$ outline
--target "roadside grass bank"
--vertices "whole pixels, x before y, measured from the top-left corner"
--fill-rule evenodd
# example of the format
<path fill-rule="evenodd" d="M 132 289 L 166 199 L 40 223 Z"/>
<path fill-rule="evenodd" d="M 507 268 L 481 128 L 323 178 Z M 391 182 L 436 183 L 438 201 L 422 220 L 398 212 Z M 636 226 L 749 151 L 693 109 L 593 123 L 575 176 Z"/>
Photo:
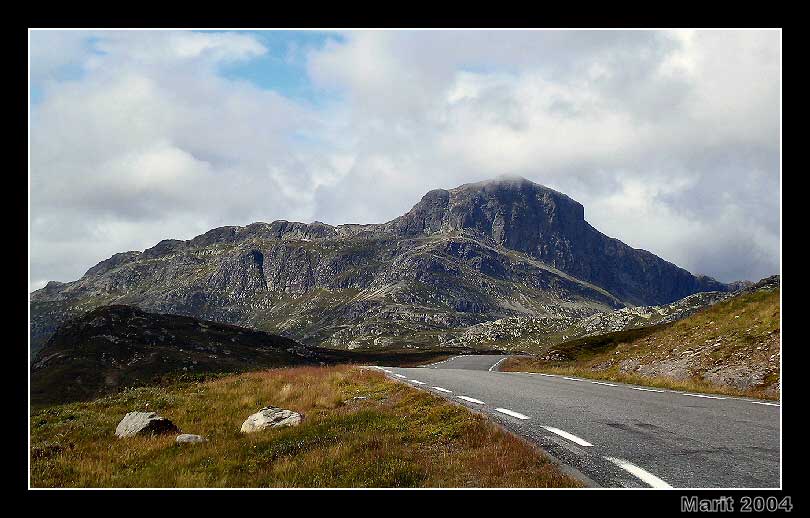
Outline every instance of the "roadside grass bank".
<path fill-rule="evenodd" d="M 758 390 L 740 390 L 732 387 L 713 385 L 703 381 L 694 379 L 684 380 L 678 380 L 662 377 L 641 376 L 623 372 L 617 369 L 595 370 L 587 366 L 556 364 L 535 358 L 518 357 L 506 359 L 499 367 L 502 372 L 533 372 L 583 378 L 603 381 L 607 381 L 679 391 L 724 395 L 757 399 L 778 400 L 778 396 Z"/>
<path fill-rule="evenodd" d="M 372 369 L 343 365 L 326 367 L 295 367 L 240 374 L 211 380 L 180 382 L 170 386 L 134 388 L 89 402 L 64 404 L 31 412 L 31 487 L 577 487 L 583 484 L 562 473 L 555 463 L 532 447 L 481 416 L 428 393 L 391 381 Z M 123 415 L 132 410 L 153 411 L 172 420 L 185 433 L 200 434 L 209 440 L 198 444 L 175 444 L 175 435 L 118 439 L 112 434 Z M 301 425 L 242 435 L 240 427 L 245 418 L 267 404 L 297 411 L 304 416 Z"/>
<path fill-rule="evenodd" d="M 510 357 L 499 366 L 502 371 L 538 372 L 612 381 L 684 391 L 709 393 L 772 400 L 779 400 L 780 318 L 780 302 L 779 289 L 739 295 L 704 309 L 682 320 L 669 324 L 578 339 L 555 346 L 542 356 Z"/>

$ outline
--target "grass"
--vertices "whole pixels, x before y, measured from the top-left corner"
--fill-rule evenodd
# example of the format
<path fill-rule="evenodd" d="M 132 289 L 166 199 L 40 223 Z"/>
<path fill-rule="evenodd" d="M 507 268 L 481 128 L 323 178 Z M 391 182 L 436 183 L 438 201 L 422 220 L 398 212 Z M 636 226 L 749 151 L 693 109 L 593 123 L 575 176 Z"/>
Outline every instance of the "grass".
<path fill-rule="evenodd" d="M 779 399 L 780 310 L 779 305 L 779 290 L 756 292 L 737 296 L 709 307 L 674 323 L 574 340 L 552 347 L 544 357 L 514 357 L 501 364 L 501 370 L 549 373 L 651 386 L 676 390 L 711 393 L 775 400 Z M 751 379 L 735 383 L 717 382 L 717 374 L 718 370 L 744 370 Z M 753 377 L 755 371 L 760 378 Z"/>
<path fill-rule="evenodd" d="M 31 413 L 31 486 L 36 487 L 570 487 L 582 484 L 559 471 L 558 466 L 532 446 L 475 413 L 433 395 L 386 379 L 381 373 L 353 366 L 285 368 L 249 373 L 202 382 L 186 382 L 167 387 L 142 387 L 89 402 L 54 406 Z M 196 433 L 209 438 L 207 443 L 177 445 L 173 435 L 116 439 L 112 432 L 126 411 L 149 409 L 171 419 L 186 433 Z M 244 435 L 239 430 L 244 418 L 266 405 L 281 406 L 304 414 L 302 425 Z"/>
<path fill-rule="evenodd" d="M 711 384 L 694 378 L 681 380 L 660 376 L 646 376 L 623 372 L 616 368 L 594 370 L 588 366 L 554 364 L 533 358 L 516 357 L 505 360 L 499 367 L 501 371 L 512 372 L 538 372 L 622 383 L 681 391 L 755 398 L 760 399 L 778 400 L 778 396 L 758 389 L 742 390 L 727 386 Z"/>

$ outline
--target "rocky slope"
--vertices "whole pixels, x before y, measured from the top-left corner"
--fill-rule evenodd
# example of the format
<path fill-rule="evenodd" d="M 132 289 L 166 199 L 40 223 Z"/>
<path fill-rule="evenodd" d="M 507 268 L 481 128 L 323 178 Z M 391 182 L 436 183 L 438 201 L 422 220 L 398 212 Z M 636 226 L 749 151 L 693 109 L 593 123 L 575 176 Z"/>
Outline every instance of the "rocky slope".
<path fill-rule="evenodd" d="M 513 317 L 486 322 L 469 327 L 461 334 L 451 337 L 443 342 L 446 346 L 468 347 L 473 344 L 506 350 L 539 353 L 568 340 L 607 333 L 653 326 L 676 321 L 686 317 L 699 310 L 732 296 L 735 292 L 706 292 L 694 294 L 669 304 L 657 306 L 640 306 L 623 308 L 609 312 L 600 312 L 586 317 L 564 316 L 536 318 L 526 317 Z"/>
<path fill-rule="evenodd" d="M 343 348 L 425 346 L 448 340 L 476 324 L 512 317 L 549 318 L 583 318 L 629 306 L 666 304 L 701 291 L 728 291 L 730 287 L 707 277 L 698 277 L 645 251 L 634 249 L 597 231 L 585 221 L 583 206 L 563 194 L 520 178 L 501 179 L 430 192 L 406 214 L 385 224 L 332 226 L 317 222 L 308 224 L 283 221 L 217 228 L 188 241 L 164 240 L 148 250 L 119 253 L 89 269 L 81 279 L 67 283 L 52 282 L 31 295 L 31 351 L 37 351 L 61 323 L 104 304 L 130 304 L 151 312 L 181 314 L 279 333 L 308 344 Z"/>
<path fill-rule="evenodd" d="M 569 373 L 625 381 L 628 376 L 633 380 L 668 380 L 692 383 L 698 388 L 718 388 L 756 397 L 777 397 L 779 389 L 780 367 L 780 295 L 778 275 L 761 281 L 675 322 L 629 331 L 623 331 L 573 340 L 550 347 L 542 354 L 534 358 L 512 362 L 511 370 L 562 370 Z"/>

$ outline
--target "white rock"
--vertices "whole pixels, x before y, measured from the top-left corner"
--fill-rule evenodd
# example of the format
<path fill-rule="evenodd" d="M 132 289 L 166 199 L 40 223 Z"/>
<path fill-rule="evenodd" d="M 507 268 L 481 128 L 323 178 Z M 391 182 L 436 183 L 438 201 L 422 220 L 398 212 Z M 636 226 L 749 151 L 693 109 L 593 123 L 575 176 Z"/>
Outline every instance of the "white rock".
<path fill-rule="evenodd" d="M 203 437 L 199 435 L 191 434 L 181 434 L 177 436 L 176 441 L 178 443 L 198 443 L 205 442 L 208 440 Z"/>
<path fill-rule="evenodd" d="M 297 426 L 301 421 L 301 414 L 288 410 L 270 406 L 262 408 L 260 411 L 248 417 L 242 425 L 241 432 L 246 433 L 250 433 L 262 430 L 268 428 L 272 428 L 288 426 Z"/>
<path fill-rule="evenodd" d="M 128 412 L 117 426 L 115 434 L 120 438 L 141 435 L 152 435 L 165 433 L 178 432 L 180 431 L 171 421 L 163 417 L 158 416 L 155 412 Z"/>

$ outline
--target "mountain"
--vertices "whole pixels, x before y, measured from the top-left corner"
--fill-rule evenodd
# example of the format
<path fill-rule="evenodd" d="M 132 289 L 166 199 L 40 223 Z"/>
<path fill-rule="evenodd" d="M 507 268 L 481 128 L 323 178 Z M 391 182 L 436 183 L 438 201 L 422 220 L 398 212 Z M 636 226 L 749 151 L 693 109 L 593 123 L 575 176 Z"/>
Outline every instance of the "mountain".
<path fill-rule="evenodd" d="M 340 348 L 434 346 L 477 324 L 512 317 L 586 317 L 630 306 L 667 304 L 700 291 L 729 291 L 732 287 L 706 277 L 696 276 L 646 251 L 635 249 L 597 231 L 584 220 L 584 207 L 566 195 L 521 178 L 505 177 L 427 193 L 407 214 L 383 224 L 333 226 L 318 222 L 309 224 L 280 221 L 217 228 L 187 241 L 167 239 L 146 250 L 119 253 L 89 269 L 81 279 L 66 283 L 52 282 L 31 295 L 31 351 L 39 350 L 61 323 L 102 305 L 127 303 L 151 312 L 187 315 L 281 334 L 307 344 Z"/>
<path fill-rule="evenodd" d="M 262 332 L 176 315 L 151 314 L 130 306 L 114 305 L 97 308 L 60 327 L 36 356 L 31 367 L 31 396 L 33 404 L 61 402 L 91 397 L 137 383 L 147 383 L 166 374 L 226 372 L 291 365 L 317 363 L 317 354 L 290 339 Z"/>

